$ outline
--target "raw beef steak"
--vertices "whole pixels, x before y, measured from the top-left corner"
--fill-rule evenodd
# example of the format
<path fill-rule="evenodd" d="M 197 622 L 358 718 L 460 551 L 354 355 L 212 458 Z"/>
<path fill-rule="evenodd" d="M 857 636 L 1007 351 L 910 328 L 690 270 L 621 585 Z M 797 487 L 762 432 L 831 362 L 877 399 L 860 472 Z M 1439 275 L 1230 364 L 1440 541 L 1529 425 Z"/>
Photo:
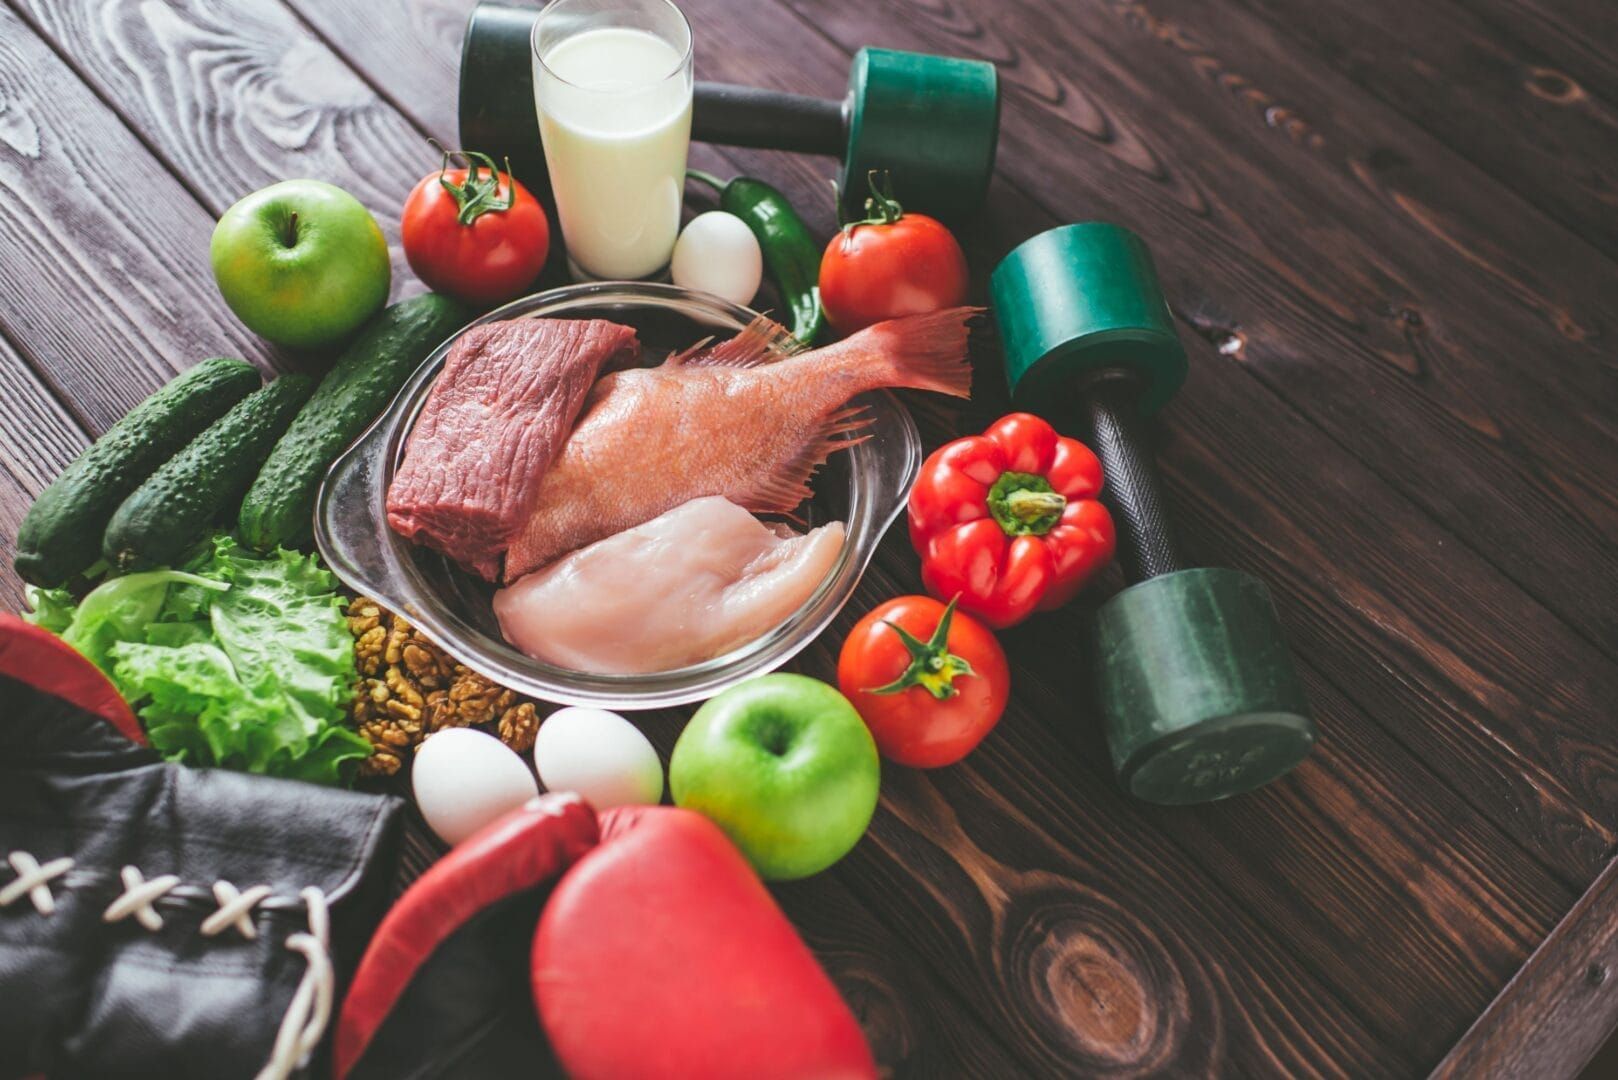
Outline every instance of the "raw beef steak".
<path fill-rule="evenodd" d="M 484 324 L 467 331 L 453 346 L 409 437 L 403 462 L 390 487 L 387 502 L 389 523 L 397 532 L 446 554 L 465 568 L 491 581 L 497 578 L 500 558 L 531 512 L 541 478 L 566 439 L 589 390 L 600 372 L 633 364 L 640 352 L 634 329 L 602 320 L 519 319 Z"/>

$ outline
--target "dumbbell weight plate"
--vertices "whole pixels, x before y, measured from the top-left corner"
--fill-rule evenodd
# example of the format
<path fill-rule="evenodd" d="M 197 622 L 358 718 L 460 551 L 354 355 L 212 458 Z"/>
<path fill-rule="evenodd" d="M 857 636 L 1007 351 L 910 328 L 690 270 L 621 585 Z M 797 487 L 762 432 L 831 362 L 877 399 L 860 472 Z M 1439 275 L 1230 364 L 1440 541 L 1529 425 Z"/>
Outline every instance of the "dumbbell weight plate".
<path fill-rule="evenodd" d="M 502 157 L 509 157 L 514 175 L 549 209 L 553 204 L 540 138 L 534 100 L 531 34 L 538 11 L 485 2 L 473 8 L 463 40 L 459 88 L 459 139 L 462 147 Z"/>
<path fill-rule="evenodd" d="M 1174 328 L 1149 251 L 1134 232 L 1111 223 L 1088 222 L 1051 229 L 1020 244 L 998 264 L 990 277 L 994 308 L 1004 349 L 1004 364 L 1014 404 L 1042 413 L 1054 402 L 1068 402 L 1100 373 L 1127 373 L 1142 389 L 1137 408 L 1148 417 L 1174 396 L 1186 377 L 1187 359 Z"/>
<path fill-rule="evenodd" d="M 892 175 L 895 194 L 901 205 L 955 222 L 979 210 L 993 171 L 999 126 L 999 92 L 996 68 L 992 63 L 866 47 L 856 53 L 850 75 L 848 141 L 839 182 L 847 211 L 857 214 L 868 194 L 868 172 L 887 169 Z"/>
<path fill-rule="evenodd" d="M 1168 574 L 1128 587 L 1105 603 L 1096 615 L 1100 698 L 1114 767 L 1122 785 L 1133 795 L 1156 804 L 1205 803 L 1251 790 L 1285 774 L 1308 755 L 1316 739 L 1315 729 L 1267 587 L 1258 579 L 1233 569 L 1197 568 Z"/>

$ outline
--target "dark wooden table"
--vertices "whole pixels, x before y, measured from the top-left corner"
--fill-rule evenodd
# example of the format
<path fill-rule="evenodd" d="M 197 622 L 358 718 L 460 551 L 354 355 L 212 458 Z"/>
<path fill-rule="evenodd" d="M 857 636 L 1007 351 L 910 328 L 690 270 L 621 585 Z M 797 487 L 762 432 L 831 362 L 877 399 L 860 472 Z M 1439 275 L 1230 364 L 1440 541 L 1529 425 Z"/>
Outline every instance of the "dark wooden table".
<path fill-rule="evenodd" d="M 1528 1075 L 1575 1073 L 1618 1018 L 1618 872 L 1618 551 L 1618 9 L 1602 0 L 914 0 L 684 0 L 698 38 L 698 76 L 838 96 L 852 50 L 867 43 L 992 58 L 1007 89 L 998 176 L 982 219 L 963 232 L 979 281 L 1016 241 L 1056 223 L 1099 217 L 1128 223 L 1152 244 L 1193 365 L 1187 388 L 1161 417 L 1161 458 L 1187 546 L 1199 560 L 1257 572 L 1274 585 L 1323 733 L 1312 760 L 1265 791 L 1206 808 L 1161 809 L 1129 801 L 1114 789 L 1079 656 L 1082 608 L 1005 634 L 1018 679 L 1012 707 L 994 736 L 963 765 L 932 773 L 888 769 L 880 815 L 855 853 L 832 872 L 777 892 L 863 1018 L 881 1061 L 906 1074 Z M 245 191 L 294 175 L 335 181 L 371 206 L 396 247 L 400 200 L 433 160 L 428 135 L 454 143 L 458 46 L 470 0 L 8 0 L 0 4 L 0 467 L 0 604 L 21 604 L 10 548 L 27 501 L 87 442 L 178 369 L 221 352 L 288 366 L 231 317 L 207 271 L 213 218 Z M 698 147 L 695 164 L 770 177 L 829 235 L 828 161 Z M 802 665 L 828 674 L 841 629 L 876 599 L 919 587 L 914 557 L 896 532 L 851 611 Z M 963 412 L 916 401 L 928 443 L 980 426 L 1005 404 L 992 341 L 979 351 L 979 398 Z M 397 256 L 395 298 L 420 288 Z M 665 749 L 679 725 L 672 716 L 651 723 Z"/>

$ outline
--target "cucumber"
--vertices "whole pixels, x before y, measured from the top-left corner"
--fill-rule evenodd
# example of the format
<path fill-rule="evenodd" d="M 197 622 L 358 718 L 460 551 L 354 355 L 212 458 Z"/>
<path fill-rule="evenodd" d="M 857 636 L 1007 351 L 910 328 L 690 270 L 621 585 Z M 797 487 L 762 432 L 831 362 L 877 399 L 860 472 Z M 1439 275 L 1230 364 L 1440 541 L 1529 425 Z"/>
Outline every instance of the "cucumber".
<path fill-rule="evenodd" d="M 318 489 L 330 465 L 370 424 L 429 354 L 468 320 L 469 312 L 458 302 L 441 294 L 430 293 L 390 306 L 369 323 L 337 361 L 272 451 L 240 505 L 239 532 L 244 543 L 261 552 L 277 546 L 307 547 L 312 536 L 312 521 Z"/>
<path fill-rule="evenodd" d="M 167 460 L 260 384 L 259 374 L 240 359 L 214 358 L 205 360 L 176 377 L 125 416 L 73 462 L 37 498 L 19 526 L 15 567 L 21 578 L 39 586 L 58 587 L 93 565 L 100 557 L 104 527 L 121 502 Z"/>
<path fill-rule="evenodd" d="M 244 399 L 156 471 L 122 503 L 109 522 L 103 540 L 102 556 L 119 569 L 171 564 L 201 539 L 222 513 L 233 510 L 276 444 L 316 386 L 309 376 L 294 374 L 280 377 Z"/>

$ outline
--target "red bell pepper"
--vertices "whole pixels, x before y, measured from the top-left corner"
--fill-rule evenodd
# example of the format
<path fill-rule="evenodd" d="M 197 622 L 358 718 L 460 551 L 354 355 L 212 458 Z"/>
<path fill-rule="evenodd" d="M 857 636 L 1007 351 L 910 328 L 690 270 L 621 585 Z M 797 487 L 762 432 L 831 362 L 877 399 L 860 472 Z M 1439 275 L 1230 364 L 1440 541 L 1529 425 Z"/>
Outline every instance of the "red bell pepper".
<path fill-rule="evenodd" d="M 1015 413 L 1001 418 L 981 435 L 962 438 L 940 448 L 927 459 L 909 496 L 908 518 L 911 541 L 922 558 L 922 578 L 930 594 L 944 600 L 959 595 L 958 606 L 998 629 L 1017 624 L 1035 611 L 1052 610 L 1070 601 L 1090 578 L 1110 561 L 1117 541 L 1111 516 L 1097 499 L 1103 483 L 1102 468 L 1095 454 L 1080 441 L 1059 436 L 1047 422 L 1031 414 Z"/>

